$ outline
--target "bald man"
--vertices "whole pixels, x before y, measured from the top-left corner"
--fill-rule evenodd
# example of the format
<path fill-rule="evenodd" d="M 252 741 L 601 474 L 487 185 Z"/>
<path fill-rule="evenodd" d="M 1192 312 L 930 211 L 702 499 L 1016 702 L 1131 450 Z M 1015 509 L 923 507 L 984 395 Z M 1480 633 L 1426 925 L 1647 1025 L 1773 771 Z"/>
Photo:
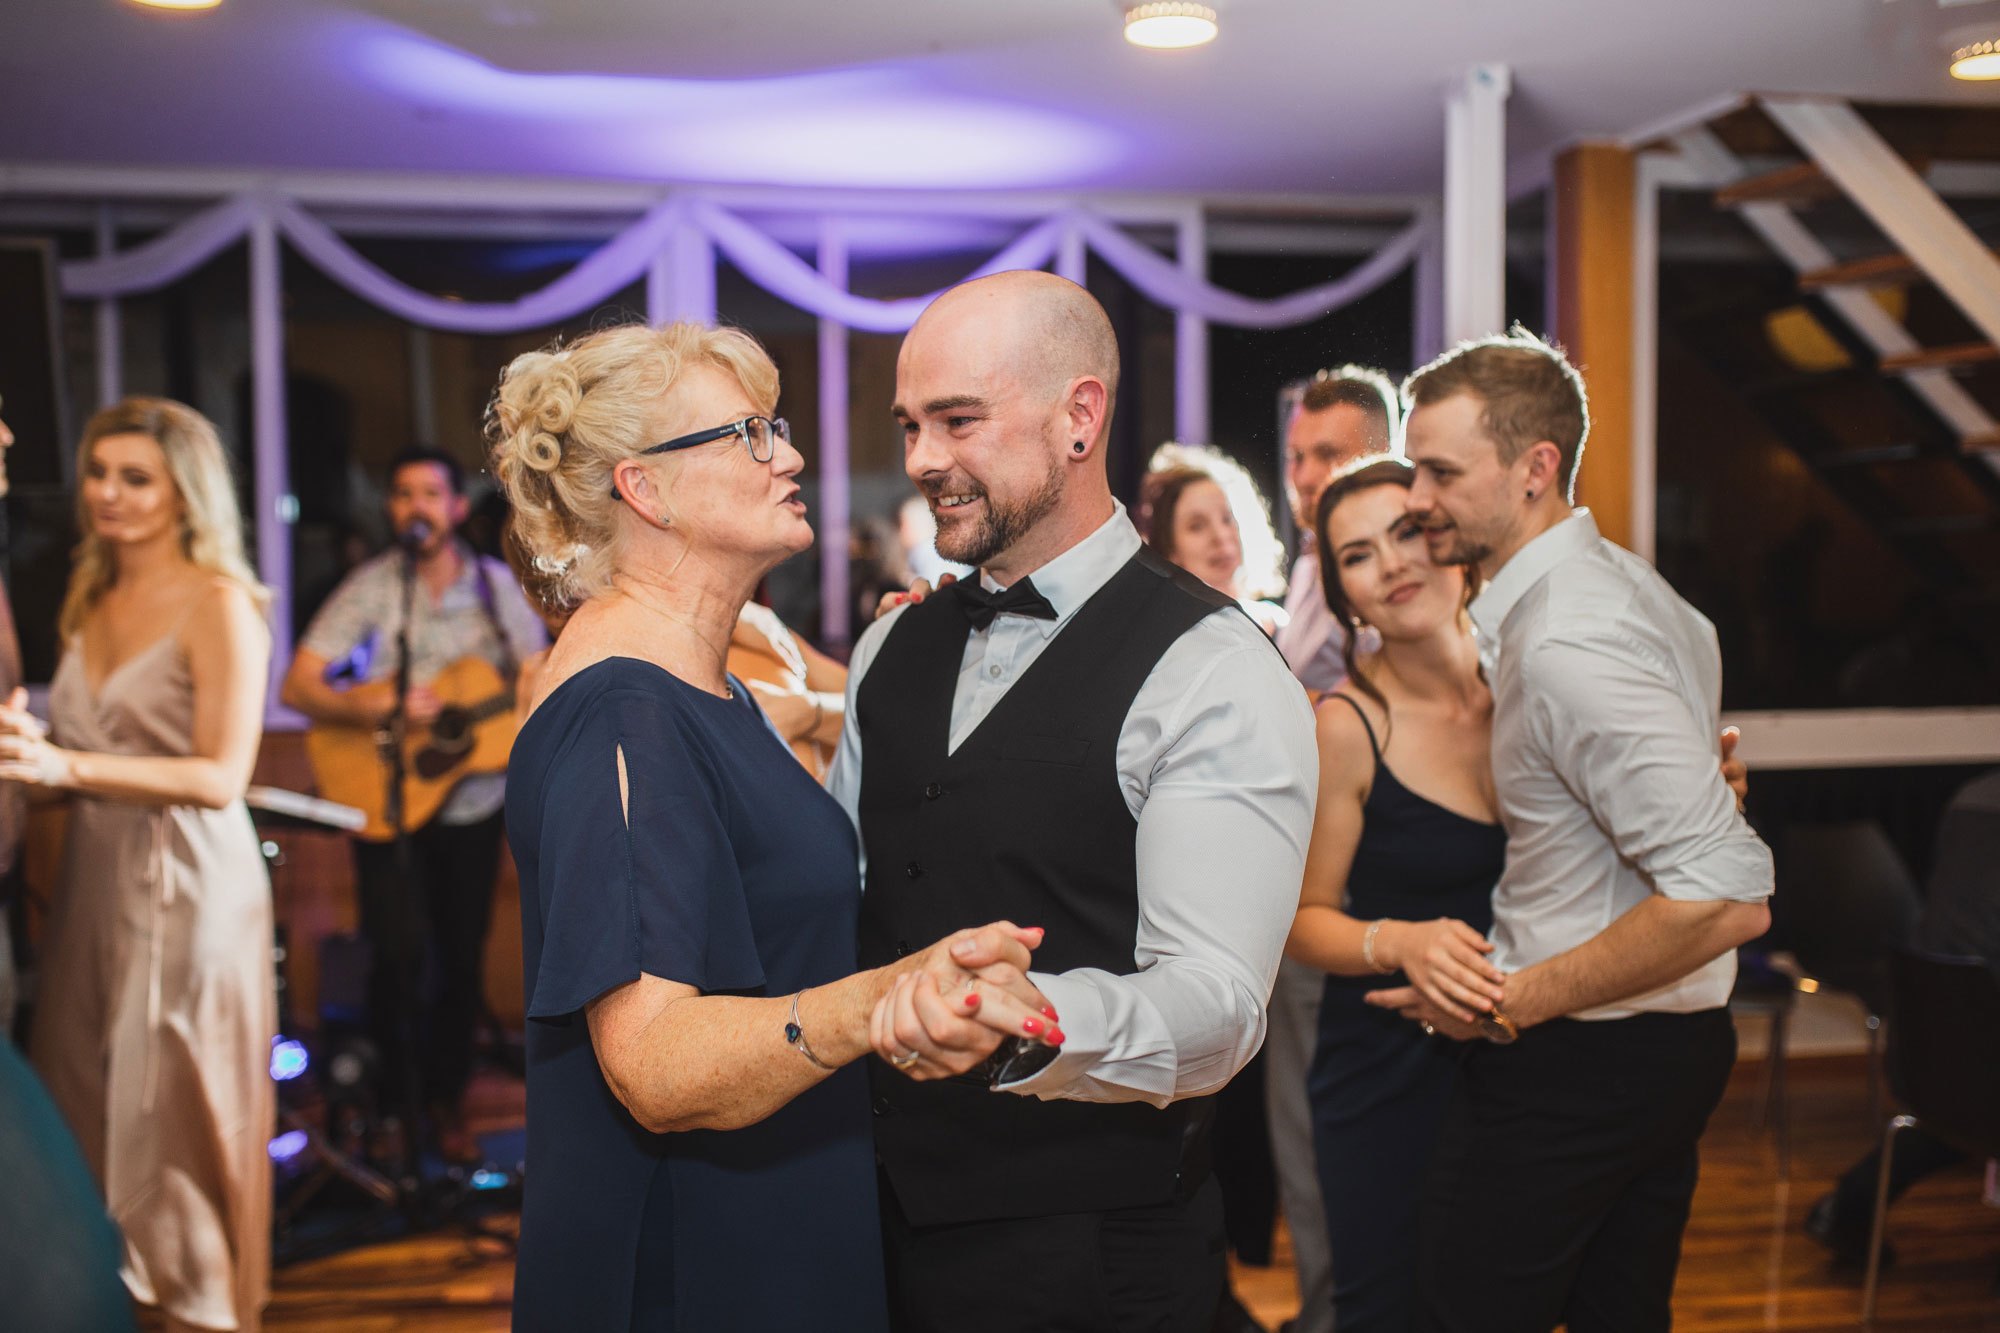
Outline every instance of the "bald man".
<path fill-rule="evenodd" d="M 980 573 L 880 620 L 856 644 L 849 681 L 848 716 L 829 786 L 858 823 L 865 860 L 861 961 L 880 965 L 954 927 L 1003 917 L 1047 930 L 1032 977 L 1049 1001 L 1050 1045 L 1006 1047 L 973 1076 L 943 1077 L 992 1034 L 951 1014 L 936 992 L 900 991 L 878 1016 L 874 1095 L 892 1314 L 899 1330 L 1208 1330 L 1226 1282 L 1221 1208 L 1205 1155 L 1211 1098 L 1260 1046 L 1266 1001 L 1297 901 L 1318 778 L 1309 707 L 1278 652 L 1234 603 L 1149 552 L 1109 488 L 1104 457 L 1120 362 L 1106 314 L 1081 287 L 1044 273 L 1009 273 L 956 287 L 928 308 L 900 350 L 894 414 L 905 434 L 906 470 L 937 516 L 939 553 Z"/>

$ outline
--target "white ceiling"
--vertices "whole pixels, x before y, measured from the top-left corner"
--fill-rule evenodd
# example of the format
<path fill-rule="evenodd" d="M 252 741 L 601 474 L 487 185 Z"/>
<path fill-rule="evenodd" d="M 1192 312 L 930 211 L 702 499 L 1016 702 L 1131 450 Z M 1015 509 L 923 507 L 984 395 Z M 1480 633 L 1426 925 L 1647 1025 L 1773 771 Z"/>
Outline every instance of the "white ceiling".
<path fill-rule="evenodd" d="M 219 10 L 175 15 L 120 0 L 0 0 L 0 160 L 411 169 L 793 184 L 922 187 L 1122 188 L 1182 192 L 1429 192 L 1439 184 L 1445 89 L 1473 61 L 1505 61 L 1514 71 L 1508 143 L 1517 168 L 1580 136 L 1620 136 L 1715 99 L 1751 89 L 2000 105 L 2000 85 L 1955 84 L 1944 72 L 1940 39 L 1948 30 L 1985 20 L 2000 34 L 2000 0 L 1939 6 L 1932 0 L 1216 0 L 1222 36 L 1204 49 L 1156 53 L 1127 45 L 1113 0 L 446 0 L 225 0 Z"/>

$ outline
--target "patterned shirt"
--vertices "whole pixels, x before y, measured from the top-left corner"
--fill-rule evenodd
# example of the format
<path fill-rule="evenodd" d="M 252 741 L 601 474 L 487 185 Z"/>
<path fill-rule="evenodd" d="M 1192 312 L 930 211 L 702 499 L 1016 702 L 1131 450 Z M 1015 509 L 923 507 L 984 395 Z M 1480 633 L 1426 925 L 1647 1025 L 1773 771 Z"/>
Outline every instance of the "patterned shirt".
<path fill-rule="evenodd" d="M 460 575 L 434 598 L 420 576 L 416 584 L 410 637 L 413 685 L 426 685 L 448 666 L 468 656 L 479 656 L 507 675 L 524 659 L 547 645 L 546 629 L 504 562 L 480 556 L 476 567 L 469 549 L 462 546 Z M 303 638 L 300 647 L 328 660 L 328 680 L 361 685 L 392 678 L 397 669 L 397 640 L 402 618 L 402 555 L 392 548 L 357 567 L 319 608 Z M 497 813 L 504 804 L 505 774 L 470 775 L 457 783 L 437 819 L 451 825 L 475 823 Z M 485 570 L 492 603 L 490 615 L 480 588 L 478 568 Z M 495 628 L 496 618 L 506 634 L 505 646 Z"/>

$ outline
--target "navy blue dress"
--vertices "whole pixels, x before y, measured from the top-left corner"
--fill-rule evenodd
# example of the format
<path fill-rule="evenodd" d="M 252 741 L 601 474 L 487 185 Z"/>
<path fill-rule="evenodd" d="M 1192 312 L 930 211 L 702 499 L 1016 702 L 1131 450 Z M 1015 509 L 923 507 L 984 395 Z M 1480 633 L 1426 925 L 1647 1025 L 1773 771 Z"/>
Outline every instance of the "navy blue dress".
<path fill-rule="evenodd" d="M 638 659 L 610 658 L 559 685 L 523 726 L 510 760 L 506 823 L 521 882 L 528 1025 L 526 1180 L 515 1291 L 514 1328 L 565 1333 L 716 1333 L 799 1329 L 886 1330 L 887 1321 L 866 1074 L 860 1062 L 842 1069 L 757 1124 L 742 1129 L 651 1134 L 640 1127 L 604 1082 L 583 1010 L 595 998 L 647 972 L 713 994 L 783 996 L 854 972 L 859 889 L 856 840 L 847 816 L 789 753 L 740 684 L 723 700 Z M 629 821 L 622 815 L 616 757 L 622 746 L 629 780 Z"/>
<path fill-rule="evenodd" d="M 1432 1147 L 1458 1077 L 1459 1046 L 1443 1036 L 1426 1036 L 1415 1023 L 1364 1002 L 1366 992 L 1409 984 L 1401 974 L 1328 977 L 1320 1011 L 1318 1041 L 1308 1081 L 1319 1175 L 1328 1223 L 1339 1333 L 1407 1333 L 1415 1320 L 1417 1210 Z M 1425 920 L 1452 916 L 1484 934 L 1491 928 L 1491 894 L 1503 866 L 1506 837 L 1500 825 L 1468 819 L 1408 790 L 1383 763 L 1372 728 L 1363 714 L 1376 762 L 1360 839 L 1347 882 L 1348 914 L 1363 919 Z"/>

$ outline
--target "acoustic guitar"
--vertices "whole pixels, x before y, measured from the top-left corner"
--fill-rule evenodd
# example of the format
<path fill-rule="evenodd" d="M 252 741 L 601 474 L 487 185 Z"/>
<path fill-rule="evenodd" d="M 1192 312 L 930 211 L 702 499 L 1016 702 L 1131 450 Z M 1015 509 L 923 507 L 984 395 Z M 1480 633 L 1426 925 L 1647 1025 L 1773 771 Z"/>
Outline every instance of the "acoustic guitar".
<path fill-rule="evenodd" d="M 469 775 L 505 772 L 516 732 L 513 690 L 489 662 L 469 656 L 450 665 L 429 684 L 444 706 L 429 727 L 408 726 L 402 739 L 405 779 L 403 789 L 403 825 L 412 832 L 433 819 L 456 783 Z M 393 838 L 386 807 L 394 740 L 389 728 L 316 724 L 307 732 L 306 750 L 322 798 L 363 810 L 367 821 L 354 835 L 374 842 Z"/>

